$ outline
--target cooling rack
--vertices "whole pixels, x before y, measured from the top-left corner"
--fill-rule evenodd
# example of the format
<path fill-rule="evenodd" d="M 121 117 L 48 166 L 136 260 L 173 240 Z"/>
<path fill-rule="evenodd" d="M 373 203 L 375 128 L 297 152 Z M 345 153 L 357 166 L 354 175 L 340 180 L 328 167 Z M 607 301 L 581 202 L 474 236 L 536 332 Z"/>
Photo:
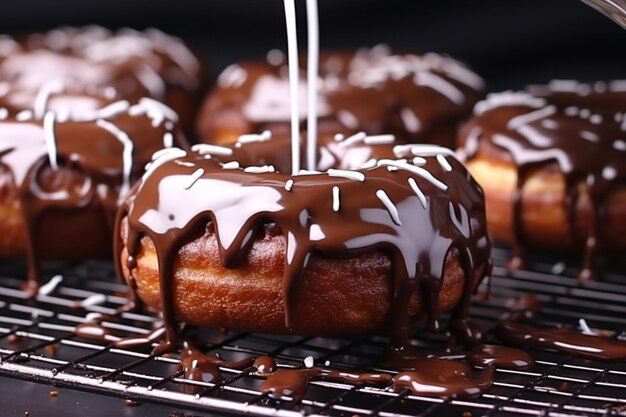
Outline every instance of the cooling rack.
<path fill-rule="evenodd" d="M 227 414 L 290 416 L 314 415 L 337 416 L 508 416 L 523 415 L 558 416 L 597 416 L 626 415 L 626 361 L 608 363 L 582 359 L 546 350 L 528 350 L 537 362 L 529 371 L 497 370 L 493 387 L 479 398 L 459 400 L 432 399 L 373 387 L 356 387 L 330 382 L 314 382 L 300 404 L 288 399 L 276 400 L 259 391 L 262 380 L 245 371 L 222 368 L 224 379 L 218 383 L 187 381 L 177 369 L 178 355 L 154 356 L 149 351 L 130 351 L 75 336 L 75 327 L 97 313 L 116 316 L 102 323 L 120 336 L 149 333 L 159 320 L 156 315 L 131 313 L 116 314 L 116 309 L 125 303 L 126 287 L 116 281 L 109 263 L 93 261 L 79 264 L 53 267 L 49 274 L 62 273 L 63 281 L 50 293 L 33 299 L 20 289 L 24 273 L 23 266 L 7 263 L 0 264 L 0 375 L 142 402 L 166 404 L 175 408 Z M 534 293 L 543 306 L 541 320 L 543 324 L 577 326 L 582 317 L 591 328 L 613 330 L 617 338 L 626 340 L 626 271 L 605 271 L 603 282 L 578 283 L 574 278 L 576 270 L 561 262 L 531 261 L 529 269 L 509 274 L 503 266 L 509 255 L 505 250 L 497 248 L 493 253 L 495 265 L 491 299 L 473 302 L 472 319 L 490 332 L 507 312 L 507 302 L 527 292 Z M 382 337 L 352 339 L 263 335 L 244 333 L 202 332 L 202 345 L 205 353 L 219 353 L 224 359 L 235 360 L 252 355 L 271 354 L 281 367 L 302 367 L 304 358 L 311 355 L 319 365 L 328 364 L 337 369 L 377 369 L 377 362 L 388 341 Z M 418 330 L 413 344 L 427 346 L 438 343 L 437 337 Z"/>

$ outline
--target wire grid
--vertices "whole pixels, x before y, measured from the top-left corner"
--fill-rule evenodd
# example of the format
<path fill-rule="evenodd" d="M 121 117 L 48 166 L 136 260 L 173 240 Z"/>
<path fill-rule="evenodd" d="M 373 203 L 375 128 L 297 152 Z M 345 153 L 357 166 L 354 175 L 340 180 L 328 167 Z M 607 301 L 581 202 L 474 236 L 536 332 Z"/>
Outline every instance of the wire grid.
<path fill-rule="evenodd" d="M 116 309 L 125 303 L 126 287 L 114 279 L 109 263 L 93 261 L 59 268 L 65 279 L 51 294 L 31 299 L 21 289 L 23 268 L 13 264 L 2 264 L 0 282 L 0 375 L 45 383 L 142 401 L 165 403 L 185 409 L 282 416 L 322 415 L 333 416 L 495 416 L 526 415 L 571 416 L 626 415 L 626 361 L 608 363 L 582 359 L 546 350 L 528 350 L 537 362 L 529 371 L 497 370 L 493 387 L 479 398 L 454 400 L 420 397 L 407 392 L 396 393 L 384 388 L 358 387 L 328 382 L 313 382 L 300 405 L 289 399 L 274 400 L 259 390 L 263 379 L 250 375 L 251 369 L 240 371 L 222 368 L 224 379 L 218 383 L 189 381 L 177 372 L 178 356 L 174 354 L 156 357 L 147 349 L 143 352 L 119 349 L 77 337 L 74 333 L 75 325 L 86 321 L 89 313 L 116 314 Z M 473 320 L 487 329 L 493 329 L 507 312 L 506 301 L 532 291 L 543 304 L 541 324 L 577 326 L 579 319 L 584 317 L 591 328 L 614 330 L 616 338 L 626 340 L 626 272 L 605 272 L 603 282 L 578 283 L 574 278 L 576 270 L 563 263 L 531 262 L 531 269 L 508 274 L 503 267 L 509 253 L 501 249 L 494 249 L 495 268 L 491 298 L 487 301 L 475 300 L 472 310 Z M 388 343 L 385 337 L 350 339 L 211 332 L 203 331 L 203 350 L 233 361 L 252 355 L 272 354 L 280 367 L 302 367 L 304 358 L 311 355 L 319 366 L 329 363 L 334 369 L 355 370 L 379 370 L 375 364 Z M 103 324 L 121 336 L 147 333 L 160 323 L 156 315 L 123 313 Z M 437 345 L 439 337 L 417 331 L 414 343 L 421 346 Z M 80 302 L 96 294 L 105 294 L 106 301 L 98 305 L 80 306 Z"/>

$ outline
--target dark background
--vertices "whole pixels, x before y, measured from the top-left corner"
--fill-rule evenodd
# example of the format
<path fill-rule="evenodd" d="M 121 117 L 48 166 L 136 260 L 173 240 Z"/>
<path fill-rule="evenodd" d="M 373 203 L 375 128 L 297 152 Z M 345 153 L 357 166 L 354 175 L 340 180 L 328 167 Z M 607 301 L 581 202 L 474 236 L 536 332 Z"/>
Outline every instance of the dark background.
<path fill-rule="evenodd" d="M 435 1 L 403 0 L 320 0 L 322 47 L 356 47 L 385 42 L 393 46 L 448 53 L 468 62 L 488 81 L 491 90 L 518 88 L 527 83 L 544 82 L 552 78 L 576 78 L 587 81 L 626 77 L 626 31 L 578 0 L 439 0 Z M 77 25 L 96 23 L 111 27 L 129 26 L 139 28 L 154 26 L 184 38 L 205 55 L 216 71 L 236 60 L 262 55 L 270 48 L 284 48 L 285 42 L 282 0 L 21 0 L 2 2 L 0 6 L 0 32 L 10 33 L 45 29 L 64 24 Z M 304 0 L 299 0 L 300 11 L 304 11 Z M 300 38 L 302 46 L 305 39 L 303 30 Z M 300 29 L 305 29 L 303 14 Z"/>

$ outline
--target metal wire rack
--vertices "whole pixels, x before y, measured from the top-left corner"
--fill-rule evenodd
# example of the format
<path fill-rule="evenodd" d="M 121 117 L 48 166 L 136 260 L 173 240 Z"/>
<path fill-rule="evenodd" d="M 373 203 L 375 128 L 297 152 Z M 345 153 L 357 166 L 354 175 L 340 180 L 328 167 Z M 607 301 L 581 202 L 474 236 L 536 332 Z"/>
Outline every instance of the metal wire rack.
<path fill-rule="evenodd" d="M 479 398 L 468 400 L 450 400 L 426 398 L 379 388 L 350 386 L 331 382 L 314 382 L 300 405 L 287 399 L 273 400 L 259 390 L 262 380 L 251 375 L 249 370 L 239 371 L 223 368 L 224 379 L 217 384 L 187 380 L 177 371 L 178 359 L 176 355 L 155 356 L 148 352 L 130 351 L 88 341 L 75 335 L 75 326 L 87 320 L 90 313 L 116 314 L 116 309 L 125 303 L 125 286 L 116 281 L 109 263 L 92 262 L 60 267 L 64 280 L 52 293 L 31 299 L 20 289 L 24 268 L 13 264 L 2 264 L 0 282 L 0 375 L 141 401 L 162 403 L 190 410 L 216 411 L 220 413 L 287 416 L 317 415 L 336 416 L 493 416 L 530 415 L 553 416 L 593 416 L 626 415 L 626 361 L 609 363 L 597 362 L 544 350 L 528 350 L 536 360 L 536 366 L 528 371 L 497 370 L 494 386 Z M 617 338 L 626 339 L 626 272 L 605 272 L 602 282 L 578 283 L 573 277 L 577 271 L 564 263 L 532 262 L 530 269 L 508 274 L 503 266 L 508 254 L 503 249 L 494 249 L 495 265 L 492 296 L 488 301 L 475 300 L 472 310 L 473 319 L 487 329 L 493 329 L 507 312 L 506 301 L 532 291 L 542 303 L 542 322 L 547 325 L 563 324 L 575 326 L 583 316 L 590 327 L 614 331 Z M 352 339 L 264 335 L 244 333 L 202 332 L 204 350 L 232 360 L 259 354 L 272 354 L 282 367 L 301 367 L 305 357 L 312 356 L 318 364 L 330 362 L 335 369 L 376 369 L 376 362 L 388 342 L 382 337 Z M 148 333 L 159 320 L 156 315 L 123 313 L 103 324 L 122 336 Z M 436 337 L 418 331 L 414 343 L 427 346 L 436 343 Z M 83 301 L 98 294 L 102 303 L 92 304 Z"/>

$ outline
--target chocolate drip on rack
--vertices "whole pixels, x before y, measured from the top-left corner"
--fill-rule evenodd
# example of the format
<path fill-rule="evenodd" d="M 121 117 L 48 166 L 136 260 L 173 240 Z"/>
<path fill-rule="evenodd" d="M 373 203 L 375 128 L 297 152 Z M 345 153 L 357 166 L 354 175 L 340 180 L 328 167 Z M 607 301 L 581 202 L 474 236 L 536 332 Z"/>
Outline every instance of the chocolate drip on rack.
<path fill-rule="evenodd" d="M 512 267 L 520 267 L 523 263 L 522 191 L 530 174 L 538 170 L 557 170 L 564 176 L 566 197 L 564 203 L 572 243 L 584 250 L 584 259 L 579 278 L 584 280 L 593 279 L 596 253 L 603 245 L 605 202 L 617 184 L 624 184 L 626 180 L 626 121 L 624 117 L 626 96 L 622 88 L 624 81 L 591 86 L 570 81 L 552 82 L 548 87 L 530 87 L 535 96 L 525 92 L 514 93 L 508 92 L 490 95 L 485 101 L 476 104 L 475 116 L 465 127 L 465 149 L 469 160 L 479 152 L 498 152 L 516 164 L 518 177 L 513 200 L 513 226 L 514 234 Z M 584 242 L 580 245 L 577 233 L 577 209 L 583 193 L 589 201 L 590 221 L 585 231 Z"/>
<path fill-rule="evenodd" d="M 229 164 L 222 165 L 201 155 L 174 149 L 161 153 L 151 166 L 120 215 L 128 218 L 127 248 L 131 259 L 137 256 L 141 240 L 145 235 L 154 242 L 158 259 L 162 307 L 169 341 L 173 343 L 177 340 L 174 311 L 173 282 L 175 274 L 174 262 L 182 246 L 205 233 L 208 224 L 212 225 L 218 239 L 221 262 L 226 267 L 236 267 L 245 257 L 259 229 L 265 224 L 276 224 L 285 236 L 286 246 L 283 292 L 286 331 L 291 328 L 293 309 L 298 297 L 298 286 L 311 253 L 345 257 L 380 250 L 388 254 L 394 269 L 394 298 L 388 323 L 393 345 L 402 346 L 407 336 L 409 301 L 415 291 L 427 291 L 426 297 L 437 299 L 447 253 L 454 248 L 459 252 L 465 277 L 463 296 L 452 318 L 452 325 L 462 339 L 472 335 L 466 320 L 469 299 L 477 284 L 477 271 L 490 275 L 489 241 L 486 235 L 482 192 L 450 151 L 443 148 L 416 145 L 403 151 L 415 158 L 415 166 L 405 160 L 380 160 L 371 168 L 345 173 L 341 176 L 331 176 L 327 173 L 293 176 L 283 175 L 262 167 L 231 168 Z M 435 321 L 437 306 L 435 302 L 427 304 L 427 315 L 431 324 Z M 132 262 L 127 267 L 132 271 Z"/>

